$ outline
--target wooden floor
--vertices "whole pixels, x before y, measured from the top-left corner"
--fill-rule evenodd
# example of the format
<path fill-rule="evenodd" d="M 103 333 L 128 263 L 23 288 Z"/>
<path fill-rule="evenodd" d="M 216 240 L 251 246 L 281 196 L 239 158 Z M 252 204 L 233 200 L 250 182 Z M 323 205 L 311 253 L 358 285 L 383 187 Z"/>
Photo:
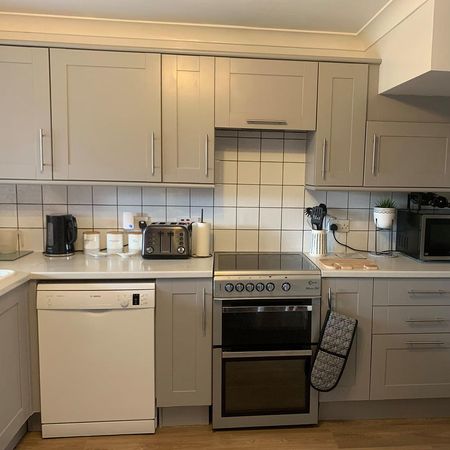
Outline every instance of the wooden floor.
<path fill-rule="evenodd" d="M 222 431 L 213 432 L 208 426 L 172 427 L 159 429 L 155 435 L 98 437 L 54 439 L 41 440 L 40 433 L 28 433 L 16 449 L 20 450 L 173 450 L 177 449 L 186 450 L 211 449 L 229 450 L 233 449 L 282 450 L 360 450 L 364 449 L 379 450 L 450 450 L 450 419 L 432 419 L 402 420 L 379 420 L 323 422 L 317 427 Z"/>

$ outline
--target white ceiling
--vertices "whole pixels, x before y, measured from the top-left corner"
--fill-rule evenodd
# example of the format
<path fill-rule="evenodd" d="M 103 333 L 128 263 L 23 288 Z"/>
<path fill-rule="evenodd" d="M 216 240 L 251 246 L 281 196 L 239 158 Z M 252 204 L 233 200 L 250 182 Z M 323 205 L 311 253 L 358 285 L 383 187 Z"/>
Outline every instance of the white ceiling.
<path fill-rule="evenodd" d="M 220 25 L 332 32 L 356 33 L 391 0 L 0 0 L 0 11 L 9 12 L 76 16 L 120 19 L 154 21 Z"/>

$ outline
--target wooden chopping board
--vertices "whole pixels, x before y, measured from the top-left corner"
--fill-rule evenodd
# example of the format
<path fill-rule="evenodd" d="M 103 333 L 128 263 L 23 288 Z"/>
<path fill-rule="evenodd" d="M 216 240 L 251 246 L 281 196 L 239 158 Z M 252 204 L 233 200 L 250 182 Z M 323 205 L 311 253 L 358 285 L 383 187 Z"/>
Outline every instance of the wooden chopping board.
<path fill-rule="evenodd" d="M 379 268 L 377 264 L 367 259 L 328 258 L 323 258 L 319 260 L 327 269 L 342 270 L 378 270 Z"/>

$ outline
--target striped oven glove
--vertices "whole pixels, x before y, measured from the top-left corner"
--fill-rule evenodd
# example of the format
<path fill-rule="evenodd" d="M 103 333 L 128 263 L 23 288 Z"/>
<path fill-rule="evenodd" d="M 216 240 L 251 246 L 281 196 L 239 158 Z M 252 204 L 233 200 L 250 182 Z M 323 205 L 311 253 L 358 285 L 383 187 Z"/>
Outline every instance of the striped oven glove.
<path fill-rule="evenodd" d="M 357 320 L 329 310 L 322 329 L 317 352 L 313 364 L 311 375 L 311 384 L 316 390 L 324 392 L 330 391 L 336 387 L 344 370 L 353 341 L 357 326 Z"/>

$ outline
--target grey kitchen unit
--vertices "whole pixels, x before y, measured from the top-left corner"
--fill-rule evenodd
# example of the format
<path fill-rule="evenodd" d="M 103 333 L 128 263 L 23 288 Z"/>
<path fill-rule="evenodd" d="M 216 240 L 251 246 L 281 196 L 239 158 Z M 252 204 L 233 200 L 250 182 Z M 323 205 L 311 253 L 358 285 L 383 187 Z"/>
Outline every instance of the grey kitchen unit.
<path fill-rule="evenodd" d="M 432 398 L 450 398 L 450 279 L 375 279 L 374 283 L 373 334 L 371 387 L 370 398 L 374 400 Z"/>
<path fill-rule="evenodd" d="M 44 48 L 33 48 L 0 46 L 0 83 L 2 90 L 0 105 L 0 178 L 7 179 L 27 179 L 48 180 L 52 178 L 51 162 L 52 158 L 51 151 L 50 89 L 49 82 L 49 72 L 48 49 Z"/>
<path fill-rule="evenodd" d="M 317 132 L 308 134 L 306 183 L 310 185 L 323 186 L 363 186 L 363 169 L 366 115 L 368 75 L 368 64 L 319 63 L 318 97 L 317 112 Z"/>
<path fill-rule="evenodd" d="M 206 406 L 211 404 L 211 389 L 212 327 L 212 279 L 157 279 L 156 288 L 156 403 L 158 407 L 189 406 Z"/>
<path fill-rule="evenodd" d="M 215 91 L 216 104 L 215 109 L 215 126 L 221 128 L 244 128 L 294 130 L 314 130 L 316 125 L 317 74 L 318 62 L 313 62 L 231 58 L 216 58 Z"/>
<path fill-rule="evenodd" d="M 50 49 L 53 148 L 53 176 L 55 180 L 135 181 L 139 182 L 161 181 L 161 88 L 160 55 L 156 54 L 82 50 Z"/>
<path fill-rule="evenodd" d="M 321 393 L 319 398 L 321 402 L 360 400 L 369 400 L 370 380 L 371 350 L 373 280 L 366 278 L 324 278 L 322 282 L 322 323 L 325 318 L 328 307 L 328 299 L 330 299 L 334 311 L 358 319 L 358 325 L 351 351 L 344 371 L 337 387 L 332 391 L 325 393 Z"/>
<path fill-rule="evenodd" d="M 32 413 L 32 402 L 30 374 L 30 346 L 28 300 L 28 285 L 25 284 L 9 292 L 0 298 L 0 423 L 0 449 L 5 448 L 11 441 L 25 423 Z"/>
<path fill-rule="evenodd" d="M 214 57 L 170 55 L 162 55 L 162 111 L 163 171 L 162 178 L 164 182 L 192 182 L 208 184 L 214 183 L 214 67 Z"/>

